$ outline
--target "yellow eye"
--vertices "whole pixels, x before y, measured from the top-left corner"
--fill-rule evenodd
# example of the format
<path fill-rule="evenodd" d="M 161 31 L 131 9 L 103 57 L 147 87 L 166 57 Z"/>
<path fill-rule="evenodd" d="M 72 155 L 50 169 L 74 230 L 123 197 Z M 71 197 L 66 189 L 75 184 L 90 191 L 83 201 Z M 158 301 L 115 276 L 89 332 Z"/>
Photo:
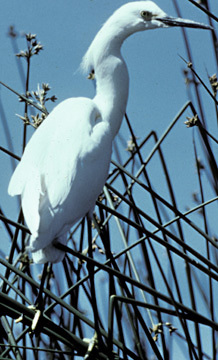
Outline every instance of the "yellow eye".
<path fill-rule="evenodd" d="M 149 21 L 150 20 L 152 19 L 153 14 L 151 12 L 147 11 L 141 11 L 141 15 L 144 19 Z"/>

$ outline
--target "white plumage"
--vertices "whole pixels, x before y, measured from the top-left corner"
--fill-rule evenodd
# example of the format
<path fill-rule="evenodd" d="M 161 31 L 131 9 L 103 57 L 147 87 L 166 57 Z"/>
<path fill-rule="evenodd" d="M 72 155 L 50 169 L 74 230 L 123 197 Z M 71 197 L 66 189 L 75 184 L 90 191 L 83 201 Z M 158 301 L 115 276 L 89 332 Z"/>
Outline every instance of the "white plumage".
<path fill-rule="evenodd" d="M 96 36 L 83 59 L 82 66 L 85 71 L 95 71 L 96 87 L 96 95 L 93 100 L 86 98 L 72 98 L 64 101 L 57 106 L 35 132 L 27 145 L 22 158 L 11 179 L 8 191 L 11 196 L 21 195 L 24 216 L 31 233 L 29 249 L 32 253 L 35 263 L 56 262 L 63 260 L 64 253 L 53 246 L 55 242 L 67 243 L 67 233 L 75 222 L 87 214 L 92 214 L 96 199 L 102 189 L 107 177 L 112 149 L 112 141 L 119 130 L 126 107 L 128 95 L 129 80 L 127 68 L 120 52 L 121 45 L 128 36 L 136 32 L 160 27 L 181 26 L 204 28 L 210 28 L 205 25 L 186 20 L 168 17 L 158 6 L 151 1 L 138 1 L 125 4 L 110 17 Z"/>

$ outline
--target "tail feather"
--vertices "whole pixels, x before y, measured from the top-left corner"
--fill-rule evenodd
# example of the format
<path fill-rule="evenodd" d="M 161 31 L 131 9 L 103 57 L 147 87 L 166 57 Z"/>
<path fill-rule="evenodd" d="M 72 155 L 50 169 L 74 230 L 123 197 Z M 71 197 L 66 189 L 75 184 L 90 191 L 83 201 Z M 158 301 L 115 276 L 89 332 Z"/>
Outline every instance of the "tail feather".
<path fill-rule="evenodd" d="M 64 245 L 68 244 L 67 243 L 67 235 L 64 235 L 56 239 L 50 244 L 44 248 L 39 249 L 34 251 L 33 247 L 28 249 L 32 252 L 32 257 L 34 262 L 39 264 L 43 264 L 47 262 L 57 263 L 63 260 L 65 255 L 65 252 L 58 249 L 53 245 L 56 243 L 60 243 Z"/>

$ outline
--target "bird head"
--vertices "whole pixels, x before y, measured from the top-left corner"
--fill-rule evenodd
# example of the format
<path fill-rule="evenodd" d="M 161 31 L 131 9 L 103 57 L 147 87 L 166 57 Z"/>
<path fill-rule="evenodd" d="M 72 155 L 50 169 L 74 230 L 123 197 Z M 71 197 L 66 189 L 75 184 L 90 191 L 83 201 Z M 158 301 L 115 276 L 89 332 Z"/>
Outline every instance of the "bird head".
<path fill-rule="evenodd" d="M 124 27 L 128 33 L 128 27 L 130 33 L 151 29 L 159 28 L 178 27 L 200 28 L 203 29 L 214 29 L 208 25 L 197 22 L 190 20 L 174 17 L 169 16 L 159 7 L 152 1 L 137 1 L 135 2 L 131 2 L 124 5 L 116 11 L 114 19 L 118 18 L 120 22 L 120 26 Z"/>
<path fill-rule="evenodd" d="M 81 66 L 84 72 L 96 70 L 103 58 L 107 58 L 111 54 L 115 52 L 119 53 L 121 45 L 126 38 L 135 32 L 159 28 L 180 27 L 184 27 L 206 29 L 214 29 L 207 25 L 193 21 L 169 16 L 152 1 L 136 1 L 127 3 L 126 3 L 113 13 L 100 30 L 91 44 L 83 59 Z"/>

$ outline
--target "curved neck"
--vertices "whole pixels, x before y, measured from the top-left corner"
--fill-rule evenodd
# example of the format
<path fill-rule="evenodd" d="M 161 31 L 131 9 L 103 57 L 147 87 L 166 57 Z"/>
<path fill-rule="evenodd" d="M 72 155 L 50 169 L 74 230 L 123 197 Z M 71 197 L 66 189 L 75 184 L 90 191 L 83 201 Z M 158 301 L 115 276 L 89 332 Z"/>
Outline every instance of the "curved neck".
<path fill-rule="evenodd" d="M 119 17 L 113 15 L 103 26 L 94 39 L 83 59 L 82 67 L 86 70 L 94 70 L 96 82 L 96 95 L 94 99 L 101 113 L 103 121 L 107 121 L 110 125 L 112 135 L 114 138 L 119 130 L 126 109 L 129 87 L 129 80 L 128 71 L 124 60 L 120 51 L 123 41 L 133 32 L 122 25 Z"/>
<path fill-rule="evenodd" d="M 125 63 L 121 56 L 110 55 L 104 59 L 100 66 L 96 68 L 95 76 L 96 80 L 96 95 L 94 99 L 93 99 L 97 105 L 101 113 L 103 121 L 109 122 L 111 130 L 112 136 L 115 137 L 120 128 L 123 117 L 125 113 L 127 103 L 129 86 L 129 80 L 128 71 Z"/>

